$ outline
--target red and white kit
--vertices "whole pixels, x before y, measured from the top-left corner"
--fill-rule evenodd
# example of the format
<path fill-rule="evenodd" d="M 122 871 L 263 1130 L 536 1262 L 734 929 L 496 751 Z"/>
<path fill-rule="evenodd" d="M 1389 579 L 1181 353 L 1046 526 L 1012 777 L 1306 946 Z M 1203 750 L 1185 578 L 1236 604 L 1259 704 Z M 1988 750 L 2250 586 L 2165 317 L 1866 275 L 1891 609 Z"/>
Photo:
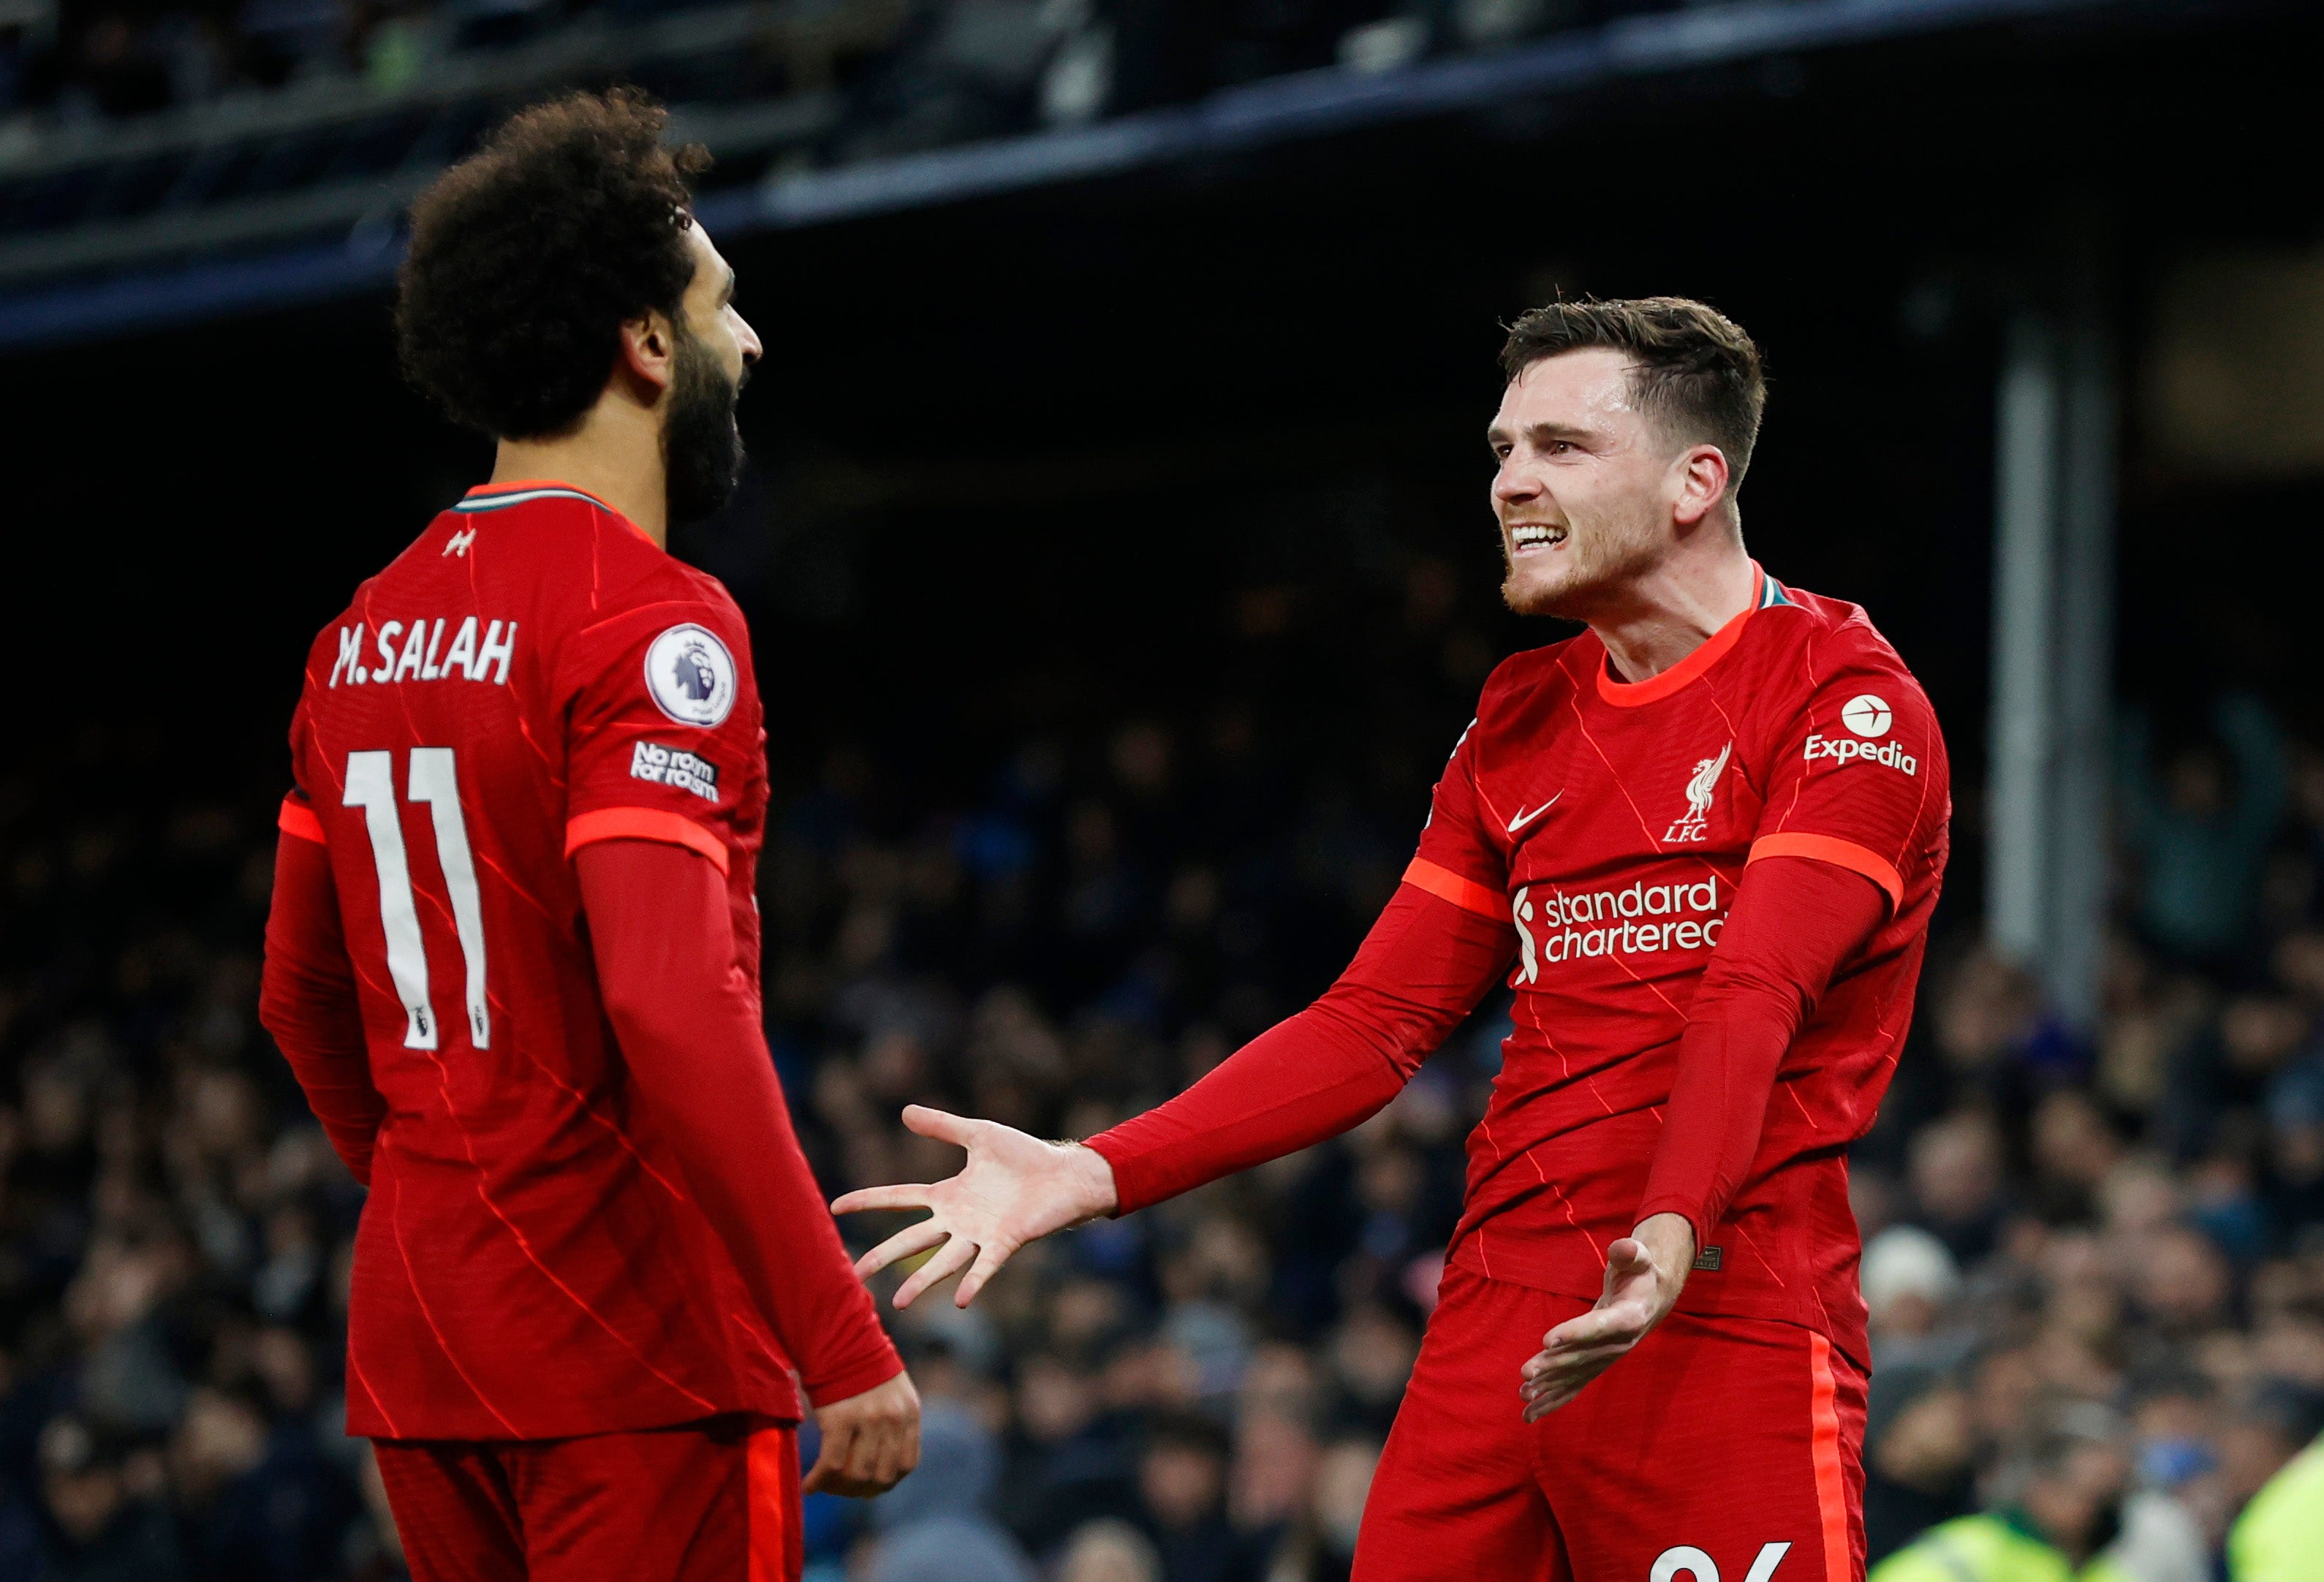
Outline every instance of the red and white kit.
<path fill-rule="evenodd" d="M 1113 1165 L 1123 1212 L 1342 1130 L 1380 1108 L 1505 972 L 1516 1021 L 1486 1116 L 1470 1137 L 1467 1194 L 1443 1291 L 1368 1507 L 1356 1569 L 1360 1582 L 1460 1575 L 1745 1582 L 1846 1582 L 1862 1573 L 1860 1449 L 1867 1348 L 1844 1151 L 1869 1128 L 1904 1039 L 1946 855 L 1950 800 L 1946 751 L 1924 693 L 1858 608 L 1783 587 L 1762 574 L 1755 602 L 1669 672 L 1624 684 L 1592 633 L 1512 658 L 1496 670 L 1438 787 L 1416 858 L 1348 972 L 1319 1002 L 1251 1044 L 1178 1099 L 1090 1141 Z M 1565 1407 L 1529 1427 L 1521 1421 L 1517 1372 L 1548 1329 L 1600 1296 L 1608 1244 L 1663 1211 L 1691 1219 L 1701 1253 L 1674 1316 Z"/>
<path fill-rule="evenodd" d="M 722 873 L 728 916 L 708 918 L 716 1005 L 688 1006 L 706 1039 L 740 1043 L 716 1067 L 742 1106 L 781 1106 L 758 1028 L 759 939 L 753 881 L 767 801 L 761 710 L 742 616 L 716 581 L 674 560 L 608 506 L 562 484 L 514 484 L 474 491 L 359 592 L 315 641 L 290 740 L 297 788 L 285 803 L 263 1008 L 320 1119 L 370 1195 L 356 1237 L 347 1357 L 348 1428 L 383 1441 L 382 1466 L 422 1575 L 556 1575 L 656 1574 L 655 1546 L 689 1545 L 688 1577 L 797 1572 L 796 1372 L 819 1403 L 857 1394 L 900 1371 L 787 1124 L 777 1156 L 752 1160 L 780 1238 L 781 1277 L 757 1290 L 695 1199 L 686 1160 L 637 1112 L 631 1063 L 611 1036 L 600 980 L 608 943 L 586 927 L 573 853 L 596 842 L 644 842 Z M 526 1541 L 598 1545 L 590 1559 L 525 1552 Z M 688 1503 L 649 1499 L 663 1482 L 694 1490 Z"/>

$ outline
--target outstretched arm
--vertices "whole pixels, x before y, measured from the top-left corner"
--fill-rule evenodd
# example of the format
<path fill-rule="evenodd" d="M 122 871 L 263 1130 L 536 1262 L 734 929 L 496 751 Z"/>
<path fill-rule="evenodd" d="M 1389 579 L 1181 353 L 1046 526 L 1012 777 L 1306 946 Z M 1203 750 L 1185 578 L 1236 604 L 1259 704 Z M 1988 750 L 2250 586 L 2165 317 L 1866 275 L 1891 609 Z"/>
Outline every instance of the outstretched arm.
<path fill-rule="evenodd" d="M 904 1113 L 908 1127 L 969 1150 L 963 1173 L 944 1182 L 872 1188 L 848 1193 L 833 1205 L 836 1211 L 926 1208 L 932 1215 L 893 1236 L 857 1262 L 862 1274 L 944 1244 L 896 1292 L 896 1306 L 906 1307 L 931 1285 L 966 1268 L 954 1301 L 964 1307 L 1016 1250 L 1028 1241 L 1105 1213 L 1129 1212 L 1238 1170 L 1302 1149 L 1350 1128 L 1383 1108 L 1507 968 L 1515 945 L 1508 922 L 1407 883 L 1398 889 L 1342 979 L 1317 1003 L 1250 1043 L 1180 1096 L 1082 1145 L 1044 1143 L 1008 1127 L 913 1106 Z"/>
<path fill-rule="evenodd" d="M 1522 1369 L 1520 1391 L 1528 1421 L 1566 1403 L 1660 1322 L 1677 1300 L 1698 1248 L 1721 1217 L 1757 1154 L 1777 1072 L 1794 1036 L 1841 964 L 1863 948 L 1886 915 L 1886 897 L 1872 882 L 1849 869 L 1803 858 L 1777 857 L 1752 864 L 1739 888 L 1724 932 L 1689 1007 L 1668 1113 L 1633 1234 L 1609 1246 L 1604 1292 L 1596 1308 L 1547 1332 L 1543 1349 Z"/>
<path fill-rule="evenodd" d="M 918 1462 L 918 1401 L 847 1257 L 798 1142 L 761 1028 L 756 1003 L 737 963 L 725 880 L 707 860 L 683 846 L 618 839 L 585 845 L 574 854 L 605 1006 L 641 1099 L 679 1145 L 688 1182 L 756 1301 L 798 1366 L 825 1434 L 807 1487 L 850 1495 L 875 1494 L 894 1484 Z"/>
<path fill-rule="evenodd" d="M 1510 924 L 1406 883 L 1398 888 L 1342 977 L 1314 1005 L 1254 1040 L 1179 1096 L 1088 1141 L 1111 1164 L 1121 1212 L 1128 1212 L 1347 1131 L 1385 1107 L 1506 970 L 1516 945 Z"/>

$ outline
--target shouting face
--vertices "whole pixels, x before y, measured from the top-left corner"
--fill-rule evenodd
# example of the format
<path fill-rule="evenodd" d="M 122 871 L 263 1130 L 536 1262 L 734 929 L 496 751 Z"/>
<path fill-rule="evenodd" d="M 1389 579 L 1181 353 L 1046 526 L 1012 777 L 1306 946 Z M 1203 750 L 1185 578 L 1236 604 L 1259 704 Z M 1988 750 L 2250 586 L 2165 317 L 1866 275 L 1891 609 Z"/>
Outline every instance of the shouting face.
<path fill-rule="evenodd" d="M 1587 621 L 1619 609 L 1629 584 L 1655 567 L 1673 540 L 1675 512 L 1687 498 L 1688 467 L 1706 447 L 1676 444 L 1656 419 L 1636 406 L 1629 362 L 1619 351 L 1592 347 L 1536 360 L 1508 383 L 1488 437 L 1499 464 L 1490 492 L 1508 567 L 1503 597 L 1513 612 Z"/>

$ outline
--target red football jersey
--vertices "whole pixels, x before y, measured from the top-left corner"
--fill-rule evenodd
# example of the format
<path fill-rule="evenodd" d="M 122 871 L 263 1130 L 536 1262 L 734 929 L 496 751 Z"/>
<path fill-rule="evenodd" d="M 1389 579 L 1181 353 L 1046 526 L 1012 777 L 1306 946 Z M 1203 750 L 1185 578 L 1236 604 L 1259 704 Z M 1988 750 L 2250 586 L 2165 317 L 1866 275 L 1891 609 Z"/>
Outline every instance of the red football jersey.
<path fill-rule="evenodd" d="M 1757 600 L 1674 668 L 1637 685 L 1618 682 L 1594 633 L 1513 657 L 1495 671 L 1441 781 L 1407 882 L 1517 928 L 1514 1024 L 1485 1118 L 1471 1136 L 1466 1204 L 1452 1256 L 1489 1277 L 1589 1299 L 1601 1291 L 1605 1246 L 1637 1223 L 1671 1092 L 1685 1014 L 1747 863 L 1768 856 L 1811 857 L 1855 870 L 1886 892 L 1891 910 L 1868 947 L 1842 966 L 1783 1060 L 1757 1154 L 1682 1294 L 1683 1311 L 1782 1319 L 1818 1329 L 1860 1360 L 1866 1352 L 1844 1150 L 1869 1128 L 1908 1027 L 1922 956 L 1947 853 L 1950 802 L 1947 753 L 1926 695 L 1859 608 L 1784 588 L 1762 574 Z"/>
<path fill-rule="evenodd" d="M 375 1084 L 387 1104 L 355 1254 L 348 1357 L 349 1431 L 400 1438 L 538 1439 L 663 1425 L 732 1410 L 797 1417 L 791 1359 L 752 1301 L 732 1259 L 685 1191 L 683 1163 L 631 1113 L 631 1088 L 604 1013 L 570 852 L 594 839 L 650 839 L 692 847 L 725 873 L 741 973 L 755 995 L 760 962 L 754 877 L 767 802 L 761 715 L 742 617 L 718 582 L 669 556 L 610 507 L 563 484 L 514 484 L 475 490 L 355 595 L 314 644 L 290 740 L 296 783 L 282 827 L 327 847 Z M 853 1281 L 829 1219 L 799 1228 L 802 1254 Z"/>

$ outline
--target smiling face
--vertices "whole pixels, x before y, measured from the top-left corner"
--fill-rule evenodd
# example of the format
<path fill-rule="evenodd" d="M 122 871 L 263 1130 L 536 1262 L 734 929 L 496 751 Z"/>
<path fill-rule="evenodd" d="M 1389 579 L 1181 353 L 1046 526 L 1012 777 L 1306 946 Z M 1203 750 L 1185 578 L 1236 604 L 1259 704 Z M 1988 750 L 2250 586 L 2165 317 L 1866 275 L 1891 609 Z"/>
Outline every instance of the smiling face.
<path fill-rule="evenodd" d="M 1654 567 L 1674 540 L 1674 514 L 1687 499 L 1688 462 L 1703 447 L 1681 445 L 1636 404 L 1630 359 L 1613 348 L 1590 347 L 1536 360 L 1509 382 L 1487 437 L 1499 464 L 1491 492 L 1508 569 L 1502 593 L 1510 610 L 1587 621 L 1619 602 L 1621 587 Z"/>

